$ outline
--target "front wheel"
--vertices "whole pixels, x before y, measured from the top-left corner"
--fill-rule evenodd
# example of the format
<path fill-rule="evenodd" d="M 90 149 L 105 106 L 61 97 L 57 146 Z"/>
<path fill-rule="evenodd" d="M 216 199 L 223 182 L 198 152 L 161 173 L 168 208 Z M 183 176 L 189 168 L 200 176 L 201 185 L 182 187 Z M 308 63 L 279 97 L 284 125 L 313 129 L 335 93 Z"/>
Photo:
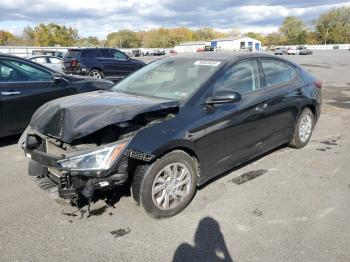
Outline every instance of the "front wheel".
<path fill-rule="evenodd" d="M 195 195 L 198 175 L 198 169 L 196 164 L 192 157 L 183 151 L 177 150 L 169 153 L 158 159 L 151 164 L 140 165 L 136 168 L 132 184 L 132 193 L 133 197 L 147 215 L 156 218 L 161 218 L 173 216 L 185 209 Z"/>
<path fill-rule="evenodd" d="M 301 114 L 297 122 L 294 132 L 293 138 L 289 144 L 289 146 L 296 148 L 301 148 L 307 145 L 311 137 L 315 121 L 314 116 L 312 112 L 309 108 L 305 108 Z"/>

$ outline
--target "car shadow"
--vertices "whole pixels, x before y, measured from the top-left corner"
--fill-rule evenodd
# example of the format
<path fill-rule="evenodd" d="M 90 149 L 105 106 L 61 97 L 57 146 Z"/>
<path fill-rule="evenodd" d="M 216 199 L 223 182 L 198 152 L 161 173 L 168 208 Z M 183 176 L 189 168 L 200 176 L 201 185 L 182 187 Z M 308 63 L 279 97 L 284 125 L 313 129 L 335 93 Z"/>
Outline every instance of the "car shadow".
<path fill-rule="evenodd" d="M 20 135 L 14 135 L 12 136 L 4 137 L 0 138 L 0 148 L 3 147 L 15 144 L 17 143 L 20 137 Z"/>
<path fill-rule="evenodd" d="M 214 218 L 210 217 L 205 217 L 200 221 L 194 237 L 194 247 L 187 243 L 182 243 L 176 250 L 173 258 L 173 262 L 200 261 L 233 261 L 225 243 L 224 237 L 220 229 L 220 225 Z"/>

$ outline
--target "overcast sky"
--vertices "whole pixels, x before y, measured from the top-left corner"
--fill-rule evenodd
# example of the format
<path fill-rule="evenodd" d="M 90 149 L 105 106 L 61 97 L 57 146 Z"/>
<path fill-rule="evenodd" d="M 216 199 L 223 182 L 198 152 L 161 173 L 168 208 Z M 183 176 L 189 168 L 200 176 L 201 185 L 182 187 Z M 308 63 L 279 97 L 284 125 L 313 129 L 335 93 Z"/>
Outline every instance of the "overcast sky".
<path fill-rule="evenodd" d="M 144 0 L 15 0 L 1 0 L 0 9 L 0 29 L 7 30 L 19 34 L 26 25 L 34 26 L 41 22 L 53 22 L 77 28 L 81 36 L 97 36 L 104 39 L 108 33 L 121 29 L 144 30 L 162 26 L 169 27 L 187 26 L 191 28 L 210 27 L 223 31 L 233 28 L 239 28 L 242 32 L 253 31 L 267 33 L 276 30 L 286 16 L 297 16 L 309 23 L 323 12 L 335 7 L 350 6 L 350 1 L 324 0 L 270 0 L 264 1 L 250 0 Z"/>

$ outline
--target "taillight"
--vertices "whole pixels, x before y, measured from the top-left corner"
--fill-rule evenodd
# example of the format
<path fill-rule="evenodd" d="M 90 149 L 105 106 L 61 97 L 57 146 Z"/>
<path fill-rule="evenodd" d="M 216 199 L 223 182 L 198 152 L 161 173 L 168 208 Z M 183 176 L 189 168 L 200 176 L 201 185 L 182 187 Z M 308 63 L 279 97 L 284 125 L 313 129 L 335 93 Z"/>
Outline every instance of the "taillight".
<path fill-rule="evenodd" d="M 320 80 L 316 80 L 314 83 L 314 84 L 317 88 L 321 89 L 323 85 L 323 82 Z"/>
<path fill-rule="evenodd" d="M 74 59 L 73 59 L 70 64 L 73 68 L 74 67 L 79 66 L 79 61 L 78 61 Z"/>

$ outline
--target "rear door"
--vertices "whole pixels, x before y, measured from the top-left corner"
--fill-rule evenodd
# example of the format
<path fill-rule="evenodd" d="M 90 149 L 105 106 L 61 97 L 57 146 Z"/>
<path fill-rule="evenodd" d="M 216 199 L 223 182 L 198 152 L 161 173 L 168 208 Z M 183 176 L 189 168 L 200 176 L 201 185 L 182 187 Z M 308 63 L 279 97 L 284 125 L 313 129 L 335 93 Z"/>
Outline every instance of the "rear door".
<path fill-rule="evenodd" d="M 265 113 L 268 117 L 267 123 L 268 128 L 264 130 L 266 138 L 265 145 L 267 149 L 275 147 L 288 141 L 293 133 L 294 127 L 298 112 L 299 112 L 298 105 L 303 104 L 303 80 L 298 75 L 298 69 L 293 65 L 279 59 L 265 58 L 260 60 L 264 78 L 264 89 L 269 93 L 270 97 L 266 104 Z"/>
<path fill-rule="evenodd" d="M 103 73 L 105 78 L 110 78 L 117 74 L 117 70 L 118 70 L 113 54 L 111 53 L 109 48 L 99 48 L 97 52 L 96 59 L 102 66 L 103 68 Z"/>
<path fill-rule="evenodd" d="M 29 62 L 18 59 L 5 57 L 7 58 L 0 58 L 0 102 L 1 116 L 0 133 L 3 135 L 18 133 L 22 131 L 28 124 L 32 115 L 36 110 L 39 107 L 46 102 L 53 99 L 74 93 L 74 90 L 69 88 L 68 83 L 63 81 L 56 82 L 51 73 L 51 72 L 41 67 Z"/>

